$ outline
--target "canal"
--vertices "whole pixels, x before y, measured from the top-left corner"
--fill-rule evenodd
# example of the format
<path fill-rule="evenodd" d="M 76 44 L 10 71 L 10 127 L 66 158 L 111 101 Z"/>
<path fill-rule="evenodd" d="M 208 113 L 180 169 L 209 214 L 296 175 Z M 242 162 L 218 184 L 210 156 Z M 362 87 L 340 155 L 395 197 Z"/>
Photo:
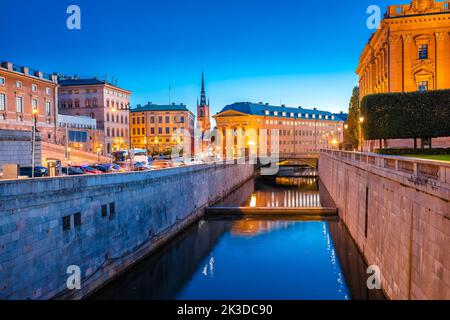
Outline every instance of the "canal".
<path fill-rule="evenodd" d="M 207 300 L 230 299 L 322 299 L 329 300 L 370 299 L 384 299 L 380 290 L 368 290 L 366 286 L 366 264 L 342 222 L 338 218 L 310 221 L 293 218 L 286 219 L 250 217 L 232 218 L 218 216 L 201 219 L 160 249 L 143 260 L 91 296 L 90 299 L 177 299 L 190 300 L 203 299 Z M 296 177 L 259 178 L 249 181 L 220 202 L 217 206 L 280 207 L 316 207 L 332 205 L 332 201 L 316 177 Z"/>

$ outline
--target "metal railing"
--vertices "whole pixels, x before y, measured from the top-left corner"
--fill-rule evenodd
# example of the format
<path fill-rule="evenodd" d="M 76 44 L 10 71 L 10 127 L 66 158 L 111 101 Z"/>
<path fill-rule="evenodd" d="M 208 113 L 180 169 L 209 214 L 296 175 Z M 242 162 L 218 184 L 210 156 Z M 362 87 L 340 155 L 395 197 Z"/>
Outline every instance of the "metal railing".
<path fill-rule="evenodd" d="M 420 178 L 428 180 L 438 181 L 443 183 L 450 184 L 450 163 L 440 161 L 428 160 L 424 160 L 416 158 L 409 158 L 398 156 L 381 155 L 372 153 L 364 153 L 338 150 L 322 149 L 321 153 L 328 154 L 340 159 L 376 167 L 394 172 L 402 175 L 406 175 Z"/>

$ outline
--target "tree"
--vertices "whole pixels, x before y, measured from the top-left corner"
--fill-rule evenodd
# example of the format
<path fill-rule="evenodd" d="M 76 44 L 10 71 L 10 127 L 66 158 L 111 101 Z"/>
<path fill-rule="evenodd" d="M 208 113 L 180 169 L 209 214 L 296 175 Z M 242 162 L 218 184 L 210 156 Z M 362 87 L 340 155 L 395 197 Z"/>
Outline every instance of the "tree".
<path fill-rule="evenodd" d="M 359 87 L 357 86 L 353 88 L 352 96 L 349 103 L 348 127 L 346 131 L 345 137 L 346 139 L 346 143 L 350 144 L 353 149 L 357 149 L 359 144 L 359 126 L 360 110 Z"/>

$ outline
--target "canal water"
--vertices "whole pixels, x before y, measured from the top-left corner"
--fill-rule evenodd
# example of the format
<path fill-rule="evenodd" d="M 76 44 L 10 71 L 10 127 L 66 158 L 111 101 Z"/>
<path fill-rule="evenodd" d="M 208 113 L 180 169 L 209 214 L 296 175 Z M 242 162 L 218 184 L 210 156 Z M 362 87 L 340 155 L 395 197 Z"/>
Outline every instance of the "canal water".
<path fill-rule="evenodd" d="M 175 299 L 190 300 L 203 299 L 207 300 L 230 299 L 320 299 L 331 300 L 366 299 L 380 299 L 384 297 L 380 291 L 369 291 L 366 287 L 366 265 L 343 224 L 338 219 L 322 221 L 308 221 L 291 219 L 285 220 L 266 218 L 220 218 L 201 219 L 158 251 L 149 256 L 108 285 L 91 296 L 90 299 Z M 259 179 L 250 181 L 234 192 L 218 205 L 225 206 L 319 206 L 331 201 L 317 179 L 309 178 L 281 179 Z"/>

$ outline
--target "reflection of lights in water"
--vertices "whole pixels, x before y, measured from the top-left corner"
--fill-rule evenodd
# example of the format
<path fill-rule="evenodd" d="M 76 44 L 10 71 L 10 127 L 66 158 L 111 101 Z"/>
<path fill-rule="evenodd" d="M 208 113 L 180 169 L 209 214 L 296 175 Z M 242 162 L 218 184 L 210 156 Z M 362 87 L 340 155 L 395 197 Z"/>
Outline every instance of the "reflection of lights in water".
<path fill-rule="evenodd" d="M 203 269 L 202 273 L 204 276 L 208 276 L 208 273 L 211 278 L 215 277 L 214 276 L 214 258 L 215 257 L 211 256 L 208 264 L 205 265 Z"/>
<path fill-rule="evenodd" d="M 255 206 L 256 208 L 257 201 L 256 194 L 252 194 L 251 197 L 250 203 L 250 207 L 254 208 Z"/>
<path fill-rule="evenodd" d="M 330 234 L 328 230 L 327 225 L 324 221 L 323 224 L 323 232 L 327 247 L 327 250 L 330 254 L 330 261 L 333 267 L 333 270 L 337 277 L 336 281 L 338 282 L 339 286 L 338 292 L 343 292 L 344 286 L 345 288 L 344 278 L 339 266 L 338 263 L 335 251 L 332 245 Z M 351 299 L 350 298 L 350 297 L 347 294 L 343 297 L 347 300 Z"/>

